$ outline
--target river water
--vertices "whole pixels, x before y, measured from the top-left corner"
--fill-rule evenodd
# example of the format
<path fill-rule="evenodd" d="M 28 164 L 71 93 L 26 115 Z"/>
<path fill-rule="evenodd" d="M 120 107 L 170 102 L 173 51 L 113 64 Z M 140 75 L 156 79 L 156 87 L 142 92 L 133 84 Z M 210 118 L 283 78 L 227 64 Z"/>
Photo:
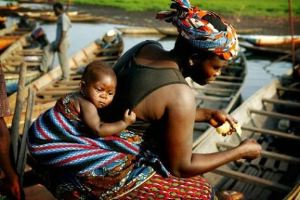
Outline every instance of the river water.
<path fill-rule="evenodd" d="M 291 63 L 287 62 L 277 62 L 270 65 L 270 64 L 275 58 L 265 58 L 262 57 L 258 58 L 249 58 L 247 61 L 248 71 L 243 89 L 242 90 L 242 99 L 246 99 L 253 94 L 253 93 L 276 77 L 286 73 L 292 67 Z M 97 38 L 101 38 L 107 31 L 111 29 L 115 29 L 119 27 L 126 27 L 123 25 L 110 24 L 102 23 L 73 23 L 69 33 L 70 43 L 71 45 L 67 55 L 71 56 Z M 161 36 L 155 35 L 123 35 L 124 43 L 124 52 L 139 42 L 146 40 L 160 40 L 165 49 L 170 49 L 174 46 L 175 39 L 162 40 Z M 45 31 L 50 42 L 55 39 L 56 25 L 54 24 L 39 24 Z M 55 61 L 55 65 L 58 61 L 56 56 Z M 8 22 L 10 23 L 15 20 L 12 19 Z"/>

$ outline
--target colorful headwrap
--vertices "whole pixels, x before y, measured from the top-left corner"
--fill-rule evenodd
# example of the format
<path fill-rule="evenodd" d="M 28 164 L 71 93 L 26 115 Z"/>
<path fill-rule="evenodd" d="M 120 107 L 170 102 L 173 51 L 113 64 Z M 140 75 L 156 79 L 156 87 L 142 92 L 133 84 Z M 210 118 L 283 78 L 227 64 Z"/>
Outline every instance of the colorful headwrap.
<path fill-rule="evenodd" d="M 179 33 L 191 43 L 193 47 L 210 51 L 216 54 L 226 60 L 229 60 L 233 57 L 237 55 L 239 49 L 237 35 L 235 29 L 231 25 L 224 22 L 221 17 L 214 13 L 209 11 L 201 10 L 195 7 L 192 7 L 189 0 L 172 0 L 173 2 L 171 5 L 171 11 L 162 11 L 157 14 L 156 18 L 164 20 L 176 26 Z M 208 15 L 209 16 L 219 19 L 221 23 L 225 26 L 227 30 L 219 30 L 211 23 L 207 19 Z"/>

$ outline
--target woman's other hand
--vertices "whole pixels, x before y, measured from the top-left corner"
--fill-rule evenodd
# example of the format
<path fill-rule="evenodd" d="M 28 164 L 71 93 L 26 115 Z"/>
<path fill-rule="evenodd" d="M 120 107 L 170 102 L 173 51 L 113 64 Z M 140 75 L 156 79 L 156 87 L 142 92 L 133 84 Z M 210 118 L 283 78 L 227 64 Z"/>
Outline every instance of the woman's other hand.
<path fill-rule="evenodd" d="M 261 154 L 262 149 L 261 145 L 260 145 L 253 139 L 247 139 L 240 143 L 240 145 L 238 147 L 241 153 L 242 158 L 247 159 L 254 159 L 260 156 Z"/>

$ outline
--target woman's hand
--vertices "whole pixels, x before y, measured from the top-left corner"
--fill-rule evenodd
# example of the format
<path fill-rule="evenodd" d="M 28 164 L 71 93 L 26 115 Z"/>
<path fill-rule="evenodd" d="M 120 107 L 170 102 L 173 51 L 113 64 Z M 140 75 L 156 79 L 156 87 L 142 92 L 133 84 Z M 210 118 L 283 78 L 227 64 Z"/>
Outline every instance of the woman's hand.
<path fill-rule="evenodd" d="M 212 112 L 211 117 L 209 121 L 209 122 L 212 126 L 216 128 L 220 127 L 224 124 L 228 122 L 227 127 L 226 125 L 226 130 L 221 130 L 221 127 L 220 130 L 220 134 L 224 135 L 222 136 L 230 135 L 234 132 L 238 131 L 235 129 L 238 127 L 237 122 L 237 120 L 236 120 L 232 117 L 226 113 L 222 111 L 216 110 Z"/>
<path fill-rule="evenodd" d="M 260 145 L 253 139 L 247 139 L 240 143 L 240 145 L 238 147 L 239 151 L 240 150 L 242 158 L 247 159 L 254 159 L 260 156 L 261 154 L 262 149 Z"/>
<path fill-rule="evenodd" d="M 124 116 L 123 120 L 127 125 L 128 126 L 132 124 L 136 121 L 136 114 L 132 111 L 128 109 L 127 109 L 124 114 Z"/>
<path fill-rule="evenodd" d="M 13 197 L 14 199 L 19 200 L 21 199 L 22 194 L 21 190 L 22 192 L 20 185 L 19 180 L 17 176 L 18 175 L 14 175 L 11 177 L 9 177 L 5 179 L 6 185 L 7 190 L 8 190 Z"/>

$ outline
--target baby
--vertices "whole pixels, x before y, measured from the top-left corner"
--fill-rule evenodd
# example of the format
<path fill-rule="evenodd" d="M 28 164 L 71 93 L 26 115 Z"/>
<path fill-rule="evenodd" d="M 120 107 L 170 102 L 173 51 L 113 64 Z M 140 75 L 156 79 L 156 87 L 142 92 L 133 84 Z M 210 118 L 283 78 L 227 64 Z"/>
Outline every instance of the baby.
<path fill-rule="evenodd" d="M 55 109 L 61 112 L 68 118 L 72 120 L 82 121 L 95 135 L 103 137 L 113 135 L 118 133 L 125 129 L 128 126 L 135 122 L 136 118 L 135 113 L 127 109 L 124 114 L 123 120 L 118 121 L 110 123 L 106 123 L 101 120 L 97 110 L 102 109 L 107 106 L 111 103 L 115 94 L 117 82 L 116 76 L 112 68 L 104 63 L 100 61 L 92 61 L 86 68 L 82 76 L 80 84 L 80 92 L 69 94 L 58 100 L 55 106 Z"/>

